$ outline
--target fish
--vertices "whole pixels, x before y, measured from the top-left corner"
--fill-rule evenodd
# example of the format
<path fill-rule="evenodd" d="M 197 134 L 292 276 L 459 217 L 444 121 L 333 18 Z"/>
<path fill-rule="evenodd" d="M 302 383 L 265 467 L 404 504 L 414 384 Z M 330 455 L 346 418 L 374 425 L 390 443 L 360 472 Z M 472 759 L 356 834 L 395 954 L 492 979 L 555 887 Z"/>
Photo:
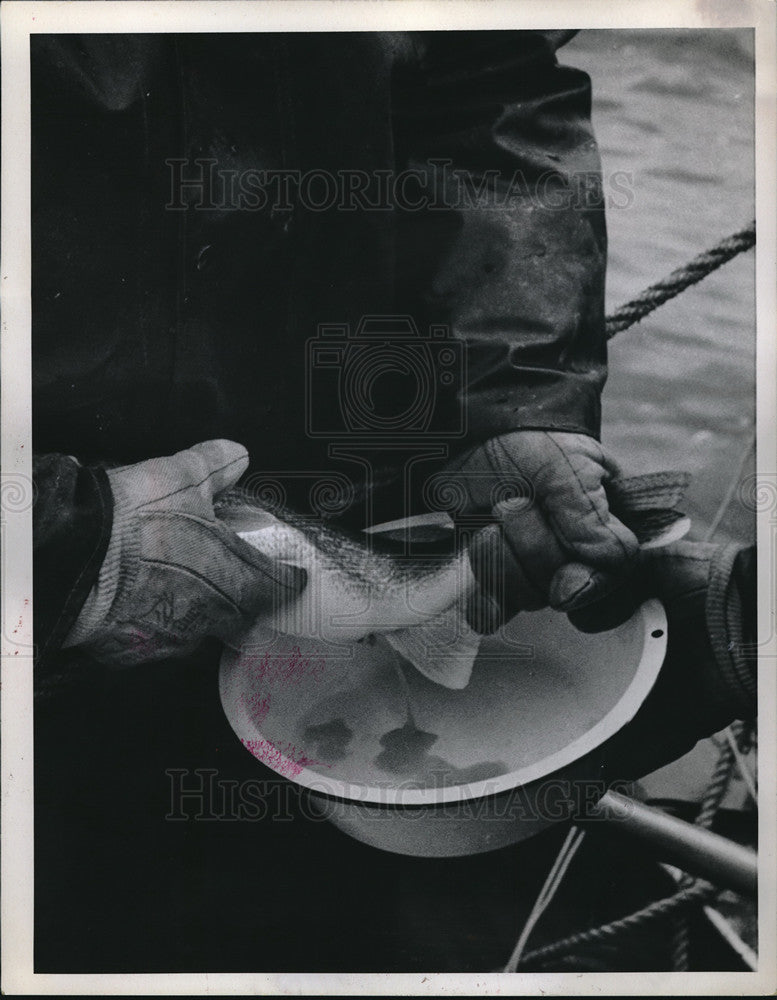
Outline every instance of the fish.
<path fill-rule="evenodd" d="M 406 556 L 383 550 L 373 533 L 361 539 L 324 523 L 309 521 L 288 510 L 269 510 L 233 502 L 228 511 L 219 509 L 219 516 L 245 541 L 273 560 L 306 569 L 307 585 L 298 597 L 275 608 L 272 622 L 262 618 L 239 640 L 243 649 L 268 647 L 277 634 L 312 639 L 331 646 L 333 655 L 374 636 L 384 636 L 392 648 L 428 678 L 449 688 L 465 688 L 483 638 L 467 623 L 463 606 L 477 585 L 464 548 L 454 554 Z M 441 518 L 441 531 L 447 530 Z"/>
<path fill-rule="evenodd" d="M 263 616 L 238 640 L 241 650 L 269 648 L 279 635 L 311 639 L 344 652 L 355 644 L 382 636 L 396 653 L 431 681 L 457 691 L 467 686 L 484 637 L 470 626 L 464 612 L 477 584 L 469 563 L 466 546 L 445 553 L 393 551 L 380 543 L 418 537 L 427 540 L 452 535 L 455 524 L 446 512 L 437 512 L 366 528 L 361 536 L 287 509 L 264 506 L 236 488 L 218 498 L 215 513 L 245 541 L 272 560 L 306 569 L 307 585 L 298 597 L 275 607 L 272 614 Z M 683 536 L 690 523 L 678 508 L 691 477 L 681 472 L 661 472 L 614 479 L 608 485 L 608 498 L 612 512 L 631 528 L 643 548 L 655 547 Z"/>

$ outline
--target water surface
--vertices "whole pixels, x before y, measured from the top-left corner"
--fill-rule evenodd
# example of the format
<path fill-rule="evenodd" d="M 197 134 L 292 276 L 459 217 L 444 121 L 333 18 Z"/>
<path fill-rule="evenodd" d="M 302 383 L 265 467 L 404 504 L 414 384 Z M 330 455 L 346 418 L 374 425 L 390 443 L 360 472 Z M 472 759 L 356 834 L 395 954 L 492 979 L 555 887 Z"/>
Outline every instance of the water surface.
<path fill-rule="evenodd" d="M 559 52 L 559 61 L 584 69 L 591 75 L 594 95 L 593 118 L 603 162 L 605 185 L 613 196 L 607 212 L 610 246 L 607 294 L 608 312 L 750 221 L 754 213 L 754 88 L 752 34 L 749 29 L 693 31 L 584 31 Z M 754 291 L 754 252 L 749 250 L 617 338 L 610 344 L 610 376 L 603 399 L 603 441 L 630 472 L 679 467 L 694 473 L 687 509 L 694 521 L 694 536 L 703 537 L 733 482 L 753 471 L 755 324 Z M 715 537 L 748 541 L 754 537 L 753 515 L 735 495 Z M 621 192 L 626 174 L 628 195 Z"/>

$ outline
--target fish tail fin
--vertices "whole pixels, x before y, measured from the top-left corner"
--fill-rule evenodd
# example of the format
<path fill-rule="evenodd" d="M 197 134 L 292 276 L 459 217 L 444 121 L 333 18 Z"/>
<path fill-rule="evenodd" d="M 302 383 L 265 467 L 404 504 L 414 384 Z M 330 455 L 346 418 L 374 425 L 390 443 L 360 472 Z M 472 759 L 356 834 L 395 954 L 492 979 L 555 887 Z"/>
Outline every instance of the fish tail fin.
<path fill-rule="evenodd" d="M 690 524 L 684 513 L 677 508 L 683 500 L 691 478 L 688 473 L 679 471 L 663 471 L 633 476 L 615 478 L 607 484 L 607 493 L 610 510 L 634 533 L 641 545 L 652 545 L 661 544 L 682 536 Z"/>

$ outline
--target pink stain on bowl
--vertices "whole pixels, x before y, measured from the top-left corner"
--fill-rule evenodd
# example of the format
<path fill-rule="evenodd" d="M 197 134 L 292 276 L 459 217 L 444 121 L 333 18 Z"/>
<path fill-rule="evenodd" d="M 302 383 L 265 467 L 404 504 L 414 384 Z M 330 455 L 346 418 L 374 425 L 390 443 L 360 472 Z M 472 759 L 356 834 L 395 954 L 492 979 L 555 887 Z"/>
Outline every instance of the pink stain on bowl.
<path fill-rule="evenodd" d="M 240 741 L 255 757 L 281 775 L 293 779 L 297 777 L 305 767 L 323 763 L 305 755 L 304 751 L 291 744 L 286 744 L 283 749 L 265 738 L 249 739 L 244 738 Z M 328 767 L 332 765 L 323 764 Z"/>

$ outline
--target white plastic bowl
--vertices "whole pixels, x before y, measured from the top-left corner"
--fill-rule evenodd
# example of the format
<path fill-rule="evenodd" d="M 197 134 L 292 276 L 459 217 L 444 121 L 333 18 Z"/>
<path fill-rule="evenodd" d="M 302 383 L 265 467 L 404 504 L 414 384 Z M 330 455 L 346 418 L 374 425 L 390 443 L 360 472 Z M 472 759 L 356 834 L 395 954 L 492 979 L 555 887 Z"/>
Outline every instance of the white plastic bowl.
<path fill-rule="evenodd" d="M 599 748 L 633 718 L 657 678 L 666 649 L 666 618 L 660 602 L 649 600 L 627 622 L 610 632 L 588 635 L 577 632 L 563 615 L 550 611 L 518 615 L 496 637 L 484 641 L 468 687 L 458 692 L 437 686 L 408 665 L 398 666 L 396 655 L 383 640 L 346 648 L 282 637 L 269 649 L 246 653 L 224 652 L 220 673 L 220 695 L 227 718 L 246 748 L 271 769 L 308 789 L 313 807 L 354 838 L 384 849 L 419 856 L 449 856 L 481 852 L 521 840 L 570 815 L 596 791 Z"/>

